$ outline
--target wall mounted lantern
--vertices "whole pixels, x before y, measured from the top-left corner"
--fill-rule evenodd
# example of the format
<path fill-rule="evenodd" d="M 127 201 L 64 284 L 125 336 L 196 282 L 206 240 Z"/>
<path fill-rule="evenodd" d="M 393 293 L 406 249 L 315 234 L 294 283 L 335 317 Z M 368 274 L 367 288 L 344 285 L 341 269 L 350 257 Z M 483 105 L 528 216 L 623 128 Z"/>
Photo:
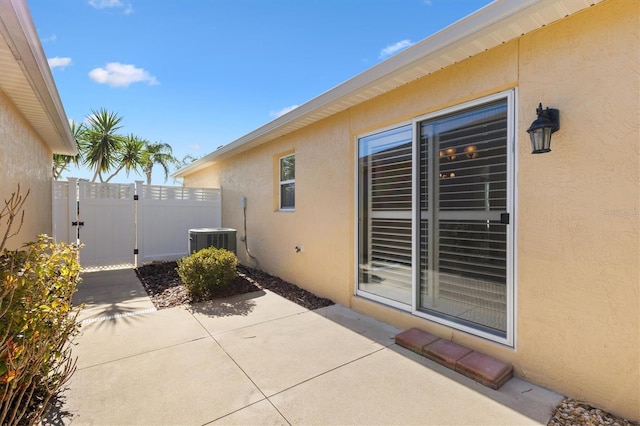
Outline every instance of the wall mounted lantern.
<path fill-rule="evenodd" d="M 559 110 L 547 108 L 543 109 L 541 102 L 536 111 L 538 117 L 531 125 L 527 131 L 530 136 L 532 147 L 532 153 L 535 154 L 550 152 L 551 151 L 550 146 L 552 133 L 556 132 L 560 128 L 559 123 Z"/>

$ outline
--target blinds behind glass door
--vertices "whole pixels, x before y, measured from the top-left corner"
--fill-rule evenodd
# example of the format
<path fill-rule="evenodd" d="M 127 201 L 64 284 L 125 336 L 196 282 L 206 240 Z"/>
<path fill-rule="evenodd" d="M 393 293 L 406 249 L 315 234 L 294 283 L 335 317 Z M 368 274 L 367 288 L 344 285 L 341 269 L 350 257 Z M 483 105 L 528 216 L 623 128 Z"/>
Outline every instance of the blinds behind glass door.
<path fill-rule="evenodd" d="M 506 211 L 506 185 L 507 165 L 506 136 L 507 127 L 506 104 L 486 107 L 481 111 L 466 113 L 461 117 L 435 125 L 435 131 L 438 136 L 439 196 L 439 210 L 476 211 Z M 452 127 L 455 123 L 459 127 Z"/>

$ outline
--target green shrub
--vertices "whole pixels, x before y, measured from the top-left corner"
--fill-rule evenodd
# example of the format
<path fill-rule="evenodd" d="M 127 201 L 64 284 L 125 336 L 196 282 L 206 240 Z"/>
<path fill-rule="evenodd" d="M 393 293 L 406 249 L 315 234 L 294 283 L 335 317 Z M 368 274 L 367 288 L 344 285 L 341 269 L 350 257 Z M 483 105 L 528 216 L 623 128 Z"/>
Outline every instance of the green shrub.
<path fill-rule="evenodd" d="M 13 251 L 3 250 L 0 254 L 0 281 L 2 285 L 0 292 L 0 391 L 2 398 L 0 409 L 0 424 L 35 424 L 39 422 L 47 407 L 48 402 L 59 390 L 75 371 L 75 362 L 71 357 L 69 343 L 80 327 L 77 318 L 79 308 L 72 307 L 71 298 L 79 281 L 80 267 L 77 260 L 78 246 L 55 242 L 49 237 L 41 235 L 37 241 L 26 244 L 24 251 Z"/>
<path fill-rule="evenodd" d="M 213 247 L 208 247 L 177 261 L 178 266 L 177 271 L 183 283 L 193 300 L 202 300 L 208 296 L 215 294 L 216 289 L 223 288 L 231 284 L 237 275 L 237 267 L 238 261 L 235 254 L 225 249 L 220 249 Z"/>

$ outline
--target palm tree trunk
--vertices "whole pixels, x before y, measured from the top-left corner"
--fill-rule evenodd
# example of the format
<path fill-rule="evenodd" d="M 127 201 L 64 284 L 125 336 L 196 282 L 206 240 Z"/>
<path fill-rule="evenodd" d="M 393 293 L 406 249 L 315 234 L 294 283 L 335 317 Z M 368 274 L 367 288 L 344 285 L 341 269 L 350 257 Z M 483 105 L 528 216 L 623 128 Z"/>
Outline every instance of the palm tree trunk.
<path fill-rule="evenodd" d="M 124 168 L 124 164 L 121 164 L 116 171 L 107 178 L 104 182 L 107 183 L 116 175 Z"/>

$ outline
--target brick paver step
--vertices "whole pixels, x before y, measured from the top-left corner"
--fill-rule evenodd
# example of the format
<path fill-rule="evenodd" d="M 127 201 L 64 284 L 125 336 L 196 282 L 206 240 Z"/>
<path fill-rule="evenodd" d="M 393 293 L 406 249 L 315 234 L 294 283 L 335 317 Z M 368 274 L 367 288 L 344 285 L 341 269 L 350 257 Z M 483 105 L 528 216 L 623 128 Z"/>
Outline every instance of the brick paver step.
<path fill-rule="evenodd" d="M 439 339 L 439 338 L 424 331 L 417 328 L 411 328 L 395 336 L 395 343 L 422 355 L 424 346 L 425 346 Z"/>
<path fill-rule="evenodd" d="M 484 385 L 497 390 L 513 376 L 513 369 L 511 364 L 501 361 L 479 352 L 474 351 L 458 360 L 456 364 L 455 370 L 464 375 Z"/>
<path fill-rule="evenodd" d="M 489 356 L 480 352 L 474 351 L 463 346 L 447 340 L 439 338 L 418 328 L 412 328 L 402 332 L 395 336 L 395 343 L 443 365 L 480 383 L 493 389 L 498 389 L 513 376 L 513 369 L 512 365 Z"/>

